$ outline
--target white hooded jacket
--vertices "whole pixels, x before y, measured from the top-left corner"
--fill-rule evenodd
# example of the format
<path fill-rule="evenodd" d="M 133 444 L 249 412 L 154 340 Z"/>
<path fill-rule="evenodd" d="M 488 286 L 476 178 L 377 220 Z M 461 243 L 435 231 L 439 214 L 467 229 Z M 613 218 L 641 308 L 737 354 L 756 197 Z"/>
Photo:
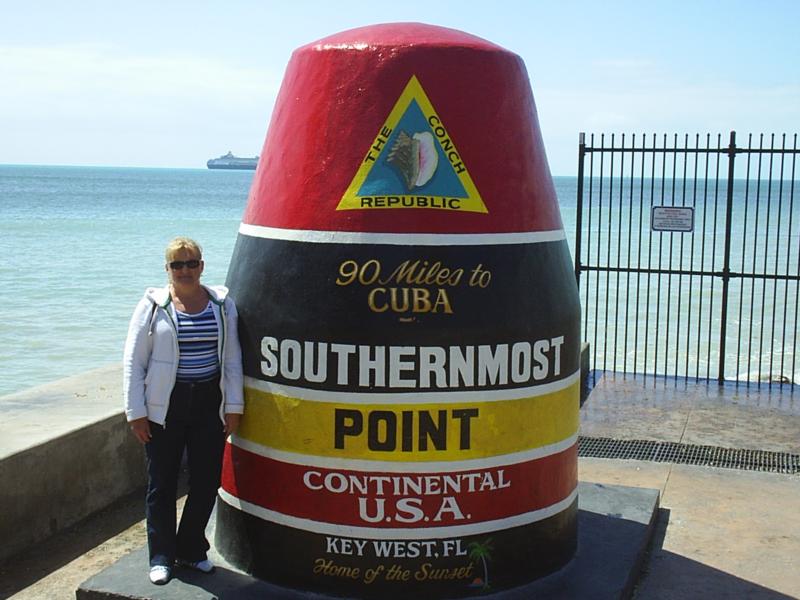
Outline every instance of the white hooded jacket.
<path fill-rule="evenodd" d="M 128 421 L 146 417 L 150 420 L 161 425 L 165 424 L 171 393 L 175 382 L 179 359 L 179 350 L 176 325 L 177 317 L 168 288 L 148 288 L 134 311 L 129 327 L 123 358 L 123 392 L 126 416 Z M 219 415 L 223 423 L 225 413 L 244 413 L 241 351 L 238 339 L 237 324 L 238 316 L 234 302 L 227 296 L 228 290 L 223 286 L 204 287 L 210 298 L 219 333 L 218 352 L 221 370 L 220 385 L 222 396 Z"/>

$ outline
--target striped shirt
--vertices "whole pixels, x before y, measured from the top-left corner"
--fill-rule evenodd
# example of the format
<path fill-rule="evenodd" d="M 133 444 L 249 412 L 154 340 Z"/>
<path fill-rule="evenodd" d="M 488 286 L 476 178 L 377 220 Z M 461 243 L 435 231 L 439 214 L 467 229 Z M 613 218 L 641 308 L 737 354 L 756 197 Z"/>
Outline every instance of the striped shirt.
<path fill-rule="evenodd" d="M 199 313 L 189 314 L 176 309 L 179 352 L 179 363 L 177 373 L 177 380 L 183 382 L 192 382 L 208 380 L 217 375 L 220 369 L 218 354 L 218 342 L 219 332 L 210 300 L 204 310 Z"/>

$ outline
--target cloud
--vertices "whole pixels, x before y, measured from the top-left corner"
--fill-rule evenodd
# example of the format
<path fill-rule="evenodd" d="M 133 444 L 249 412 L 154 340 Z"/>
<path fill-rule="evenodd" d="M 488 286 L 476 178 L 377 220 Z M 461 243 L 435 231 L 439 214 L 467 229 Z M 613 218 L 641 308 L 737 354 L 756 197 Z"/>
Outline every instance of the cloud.
<path fill-rule="evenodd" d="M 46 47 L 20 46 L 0 46 L 0 76 L 4 89 L 0 97 L 0 126 L 4 139 L 4 148 L 0 148 L 0 162 L 16 162 L 88 164 L 152 165 L 154 161 L 170 164 L 202 164 L 206 158 L 232 148 L 241 153 L 258 153 L 267 120 L 279 88 L 282 75 L 269 70 L 225 63 L 221 60 L 179 55 L 141 56 L 120 53 L 113 45 L 73 44 Z M 154 154 L 153 148 L 163 152 L 163 156 Z"/>
<path fill-rule="evenodd" d="M 800 121 L 800 86 L 795 84 L 760 87 L 729 84 L 688 84 L 674 85 L 666 82 L 634 88 L 621 87 L 617 89 L 573 88 L 539 88 L 536 93 L 537 108 L 547 148 L 549 160 L 554 173 L 567 174 L 575 172 L 578 132 L 594 133 L 659 134 L 678 134 L 681 139 L 686 132 L 693 138 L 694 134 L 721 133 L 726 140 L 728 131 L 735 130 L 742 141 L 751 133 L 798 134 L 797 125 Z"/>
<path fill-rule="evenodd" d="M 0 111 L 27 114 L 39 111 L 74 112 L 98 115 L 119 112 L 121 106 L 131 110 L 143 111 L 168 108 L 175 111 L 185 110 L 187 104 L 246 106 L 259 105 L 276 95 L 281 76 L 264 70 L 229 65 L 219 61 L 186 56 L 128 56 L 118 54 L 111 45 L 77 44 L 73 45 L 42 47 L 18 47 L 0 46 L 0 80 L 5 82 L 5 92 L 0 98 Z"/>
<path fill-rule="evenodd" d="M 670 131 L 705 131 L 721 126 L 726 130 L 741 123 L 750 124 L 760 129 L 783 131 L 794 129 L 800 120 L 800 85 L 788 85 L 756 88 L 730 85 L 698 85 L 671 86 L 667 85 L 634 90 L 621 88 L 617 91 L 571 90 L 540 90 L 538 97 L 542 112 L 560 120 L 588 130 L 620 129 L 653 131 L 666 128 Z"/>

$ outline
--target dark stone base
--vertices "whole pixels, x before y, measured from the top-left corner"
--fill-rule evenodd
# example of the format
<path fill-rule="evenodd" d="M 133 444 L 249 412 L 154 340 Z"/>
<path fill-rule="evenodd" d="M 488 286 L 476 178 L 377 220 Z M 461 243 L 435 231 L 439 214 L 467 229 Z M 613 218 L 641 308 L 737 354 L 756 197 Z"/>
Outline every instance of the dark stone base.
<path fill-rule="evenodd" d="M 468 584 L 481 572 L 478 566 L 472 575 L 455 580 L 437 580 L 415 581 L 413 575 L 408 582 L 379 578 L 371 583 L 339 577 L 326 577 L 313 574 L 313 568 L 321 556 L 326 557 L 326 536 L 271 523 L 237 509 L 223 501 L 217 502 L 214 545 L 217 552 L 236 569 L 283 588 L 313 592 L 341 598 L 357 597 L 363 600 L 406 600 L 413 598 L 473 597 L 515 588 L 559 571 L 571 561 L 576 552 L 578 536 L 578 498 L 557 514 L 532 523 L 477 535 L 458 535 L 459 543 L 466 553 L 473 543 L 491 541 L 490 590 Z M 437 551 L 434 559 L 392 557 L 388 559 L 370 555 L 368 550 L 365 557 L 336 555 L 332 558 L 338 566 L 360 568 L 362 573 L 378 564 L 418 574 L 422 564 L 455 571 L 473 563 L 463 556 L 442 557 Z"/>
<path fill-rule="evenodd" d="M 638 577 L 642 561 L 654 528 L 659 499 L 658 490 L 579 483 L 578 549 L 573 560 L 557 573 L 517 588 L 480 597 L 501 600 L 528 600 L 532 598 L 587 598 L 608 599 L 629 598 Z M 231 599 L 242 600 L 267 598 L 293 600 L 331 598 L 319 594 L 287 590 L 246 575 L 227 564 L 212 547 L 209 556 L 219 566 L 213 575 L 205 575 L 184 569 L 176 569 L 173 580 L 165 586 L 156 586 L 150 583 L 147 574 L 147 550 L 144 546 L 83 583 L 76 592 L 76 600 L 113 599 L 193 600 Z"/>

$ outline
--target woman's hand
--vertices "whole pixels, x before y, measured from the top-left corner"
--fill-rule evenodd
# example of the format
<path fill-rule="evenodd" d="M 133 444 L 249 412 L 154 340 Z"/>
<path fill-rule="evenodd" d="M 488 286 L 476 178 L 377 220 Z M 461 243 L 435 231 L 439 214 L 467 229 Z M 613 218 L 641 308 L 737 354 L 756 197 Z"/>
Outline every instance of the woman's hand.
<path fill-rule="evenodd" d="M 226 436 L 236 433 L 238 429 L 240 422 L 241 418 L 241 414 L 231 413 L 225 413 L 225 426 L 224 431 Z"/>
<path fill-rule="evenodd" d="M 140 443 L 145 444 L 150 441 L 151 435 L 148 418 L 145 417 L 129 421 L 131 430 Z"/>

